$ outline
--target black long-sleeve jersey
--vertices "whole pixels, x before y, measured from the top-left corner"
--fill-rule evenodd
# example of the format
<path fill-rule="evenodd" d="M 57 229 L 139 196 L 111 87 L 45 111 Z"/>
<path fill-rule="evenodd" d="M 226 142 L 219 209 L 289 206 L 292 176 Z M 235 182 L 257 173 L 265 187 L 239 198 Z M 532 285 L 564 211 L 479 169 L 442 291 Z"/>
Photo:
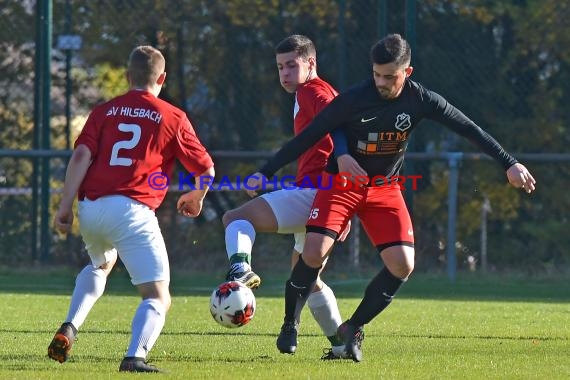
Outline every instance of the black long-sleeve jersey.
<path fill-rule="evenodd" d="M 339 95 L 322 111 L 314 119 L 304 131 L 286 143 L 259 171 L 267 177 L 273 176 L 277 170 L 294 160 L 328 133 L 341 127 L 346 135 L 348 152 L 367 173 L 369 177 L 382 176 L 389 178 L 398 175 L 403 163 L 404 155 L 411 133 L 423 119 L 430 119 L 442 124 L 454 132 L 466 138 L 476 145 L 484 152 L 502 164 L 506 170 L 518 161 L 505 151 L 497 141 L 455 107 L 438 94 L 425 88 L 419 83 L 406 79 L 401 94 L 397 98 L 388 100 L 381 97 L 376 88 L 373 79 L 369 79 Z"/>

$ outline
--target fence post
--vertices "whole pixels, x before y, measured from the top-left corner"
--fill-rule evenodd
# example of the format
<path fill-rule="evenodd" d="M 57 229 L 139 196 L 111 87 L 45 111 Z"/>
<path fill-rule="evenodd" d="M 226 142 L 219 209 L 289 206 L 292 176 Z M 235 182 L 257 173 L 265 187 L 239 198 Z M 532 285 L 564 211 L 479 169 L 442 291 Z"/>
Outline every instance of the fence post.
<path fill-rule="evenodd" d="M 459 173 L 459 163 L 463 156 L 463 153 L 459 152 L 453 152 L 448 154 L 449 175 L 448 190 L 448 220 L 447 243 L 447 269 L 448 277 L 451 282 L 455 282 L 456 276 L 456 224 L 458 183 Z"/>
<path fill-rule="evenodd" d="M 41 58 L 43 73 L 42 119 L 42 149 L 46 150 L 50 150 L 50 139 L 51 127 L 50 118 L 51 114 L 50 99 L 51 84 L 52 22 L 52 0 L 45 0 L 41 3 L 42 25 L 41 30 L 43 50 Z M 41 261 L 45 262 L 49 259 L 50 243 L 49 213 L 50 201 L 50 157 L 43 157 L 42 162 L 41 185 L 41 202 L 42 206 L 41 217 L 41 230 L 40 235 L 41 239 Z"/>
<path fill-rule="evenodd" d="M 338 81 L 340 90 L 344 90 L 347 86 L 347 40 L 345 24 L 346 16 L 346 5 L 345 0 L 339 0 L 338 4 L 339 6 L 338 26 L 339 40 L 339 50 L 338 48 L 339 56 L 339 76 Z"/>
<path fill-rule="evenodd" d="M 485 193 L 484 197 L 484 201 L 482 207 L 481 218 L 482 216 L 481 225 L 481 268 L 483 273 L 487 273 L 487 216 L 490 211 L 491 213 L 491 207 L 489 199 Z"/>
<path fill-rule="evenodd" d="M 360 221 L 358 217 L 353 217 L 351 221 L 350 244 L 349 243 L 350 249 L 350 253 L 351 263 L 354 269 L 358 269 L 360 263 L 359 259 L 360 255 Z"/>
<path fill-rule="evenodd" d="M 405 7 L 405 36 L 410 46 L 412 53 L 412 57 L 415 51 L 417 35 L 416 34 L 416 0 L 406 0 Z M 414 190 L 408 187 L 407 186 L 404 192 L 404 196 L 410 215 L 414 218 Z M 404 175 L 417 175 L 416 165 L 414 160 L 406 160 L 404 168 Z M 417 140 L 419 135 L 412 135 L 408 141 L 407 150 L 409 152 L 413 152 L 417 150 L 420 145 Z M 412 62 L 412 66 L 414 66 L 414 62 Z"/>
<path fill-rule="evenodd" d="M 36 30 L 35 41 L 36 49 L 35 47 L 34 92 L 34 103 L 33 116 L 34 120 L 33 135 L 33 149 L 37 150 L 41 148 L 41 137 L 40 135 L 42 123 L 42 85 L 43 81 L 42 60 L 43 53 L 42 22 L 42 11 L 39 3 L 36 3 L 36 17 L 35 22 Z M 32 187 L 31 238 L 32 259 L 35 261 L 38 257 L 38 240 L 39 190 L 40 162 L 40 157 L 32 157 L 33 164 Z"/>
<path fill-rule="evenodd" d="M 378 39 L 383 38 L 387 34 L 388 26 L 388 19 L 387 15 L 388 13 L 388 9 L 386 0 L 377 0 L 377 8 L 378 10 L 377 17 Z"/>
<path fill-rule="evenodd" d="M 65 114 L 66 122 L 65 126 L 66 144 L 66 148 L 67 150 L 71 149 L 71 102 L 72 90 L 71 69 L 72 49 L 68 47 L 65 51 L 66 58 L 65 63 L 66 80 L 65 93 Z M 65 35 L 71 35 L 71 23 L 72 11 L 71 0 L 66 0 L 65 5 Z"/>

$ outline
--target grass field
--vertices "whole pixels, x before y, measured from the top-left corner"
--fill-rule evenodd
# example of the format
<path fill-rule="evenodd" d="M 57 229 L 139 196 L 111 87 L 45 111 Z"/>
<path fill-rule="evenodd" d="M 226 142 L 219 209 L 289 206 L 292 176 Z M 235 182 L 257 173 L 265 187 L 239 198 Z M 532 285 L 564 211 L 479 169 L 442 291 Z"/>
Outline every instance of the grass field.
<path fill-rule="evenodd" d="M 74 279 L 73 273 L 56 272 L 49 274 L 12 273 L 0 275 L 0 301 L 2 308 L 0 323 L 0 379 L 110 379 L 146 376 L 177 379 L 525 379 L 570 379 L 570 286 L 567 279 L 535 279 L 499 276 L 481 278 L 462 273 L 454 285 L 444 277 L 416 275 L 404 287 L 390 308 L 366 327 L 363 362 L 318 360 L 328 343 L 308 312 L 304 312 L 297 355 L 281 355 L 276 349 L 275 340 L 282 321 L 283 303 L 281 296 L 283 279 L 264 275 L 264 285 L 256 293 L 258 306 L 254 320 L 242 329 L 232 330 L 217 326 L 209 315 L 208 302 L 210 291 L 217 282 L 216 277 L 193 274 L 173 277 L 173 305 L 162 334 L 150 355 L 152 363 L 169 372 L 156 375 L 118 374 L 117 369 L 128 343 L 131 317 L 139 301 L 124 274 L 116 273 L 110 278 L 105 296 L 100 299 L 81 330 L 68 362 L 60 364 L 46 358 L 47 346 L 66 313 Z M 349 281 L 340 278 L 327 280 L 336 291 L 343 316 L 347 317 L 355 308 L 367 283 L 368 275 L 359 275 Z"/>

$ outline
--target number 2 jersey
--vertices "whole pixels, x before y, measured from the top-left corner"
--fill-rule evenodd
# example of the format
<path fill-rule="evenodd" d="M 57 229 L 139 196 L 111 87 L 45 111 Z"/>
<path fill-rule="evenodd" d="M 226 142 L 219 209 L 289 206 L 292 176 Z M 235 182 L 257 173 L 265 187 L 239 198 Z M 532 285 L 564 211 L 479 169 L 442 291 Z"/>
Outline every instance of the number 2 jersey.
<path fill-rule="evenodd" d="M 79 201 L 85 198 L 92 200 L 109 195 L 124 195 L 155 209 L 161 204 L 166 194 L 171 173 L 176 159 L 180 161 L 187 171 L 197 176 L 213 166 L 212 159 L 198 138 L 184 111 L 143 90 L 132 90 L 127 93 L 95 107 L 90 114 L 88 119 L 74 146 L 85 144 L 92 153 L 92 162 L 78 192 Z"/>
<path fill-rule="evenodd" d="M 269 177 L 284 165 L 292 161 L 326 134 L 340 127 L 346 136 L 348 152 L 368 174 L 370 178 L 377 176 L 391 177 L 399 174 L 404 159 L 404 155 L 411 133 L 423 119 L 430 119 L 439 122 L 454 132 L 466 138 L 503 165 L 505 169 L 518 162 L 502 148 L 498 142 L 455 107 L 438 94 L 425 88 L 418 83 L 407 79 L 404 84 L 401 94 L 395 99 L 382 99 L 372 78 L 338 95 L 298 136 L 285 144 L 259 171 Z M 345 154 L 340 147 L 335 147 L 336 155 Z M 329 163 L 329 171 L 335 172 L 335 168 Z"/>

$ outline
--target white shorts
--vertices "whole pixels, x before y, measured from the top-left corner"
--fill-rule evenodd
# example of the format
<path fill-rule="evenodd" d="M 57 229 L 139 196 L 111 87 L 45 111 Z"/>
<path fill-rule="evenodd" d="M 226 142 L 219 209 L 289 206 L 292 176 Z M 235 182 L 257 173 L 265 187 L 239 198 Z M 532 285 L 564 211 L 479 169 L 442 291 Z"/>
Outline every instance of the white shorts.
<path fill-rule="evenodd" d="M 94 201 L 86 199 L 79 202 L 79 214 L 80 230 L 93 266 L 98 267 L 111 260 L 118 255 L 124 264 L 134 285 L 150 282 L 170 280 L 169 262 L 165 245 L 154 211 L 143 204 L 124 196 L 116 195 L 99 198 Z"/>
<path fill-rule="evenodd" d="M 279 190 L 263 194 L 261 197 L 268 203 L 276 217 L 278 228 L 277 232 L 283 234 L 294 234 L 295 241 L 295 245 L 294 249 L 302 254 L 305 241 L 305 228 L 317 189 L 305 188 L 294 188 L 296 189 Z"/>

